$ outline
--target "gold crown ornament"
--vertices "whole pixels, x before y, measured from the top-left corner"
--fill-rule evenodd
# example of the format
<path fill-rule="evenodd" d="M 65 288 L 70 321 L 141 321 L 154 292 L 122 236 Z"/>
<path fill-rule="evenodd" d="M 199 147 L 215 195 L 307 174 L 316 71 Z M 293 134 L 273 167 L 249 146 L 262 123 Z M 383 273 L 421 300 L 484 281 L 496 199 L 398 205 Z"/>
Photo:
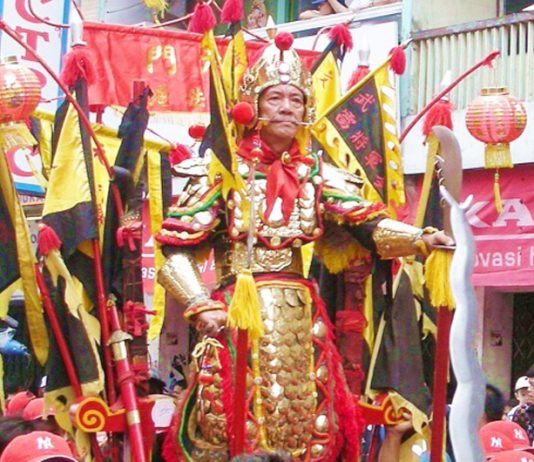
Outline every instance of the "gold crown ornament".
<path fill-rule="evenodd" d="M 258 103 L 261 93 L 267 88 L 281 84 L 288 84 L 294 86 L 303 92 L 305 99 L 305 112 L 304 121 L 307 126 L 315 122 L 315 102 L 311 72 L 305 68 L 297 52 L 291 46 L 294 38 L 287 32 L 280 32 L 275 38 L 274 43 L 266 47 L 261 56 L 244 74 L 241 89 L 241 100 L 249 103 L 253 106 L 255 114 L 258 114 Z"/>

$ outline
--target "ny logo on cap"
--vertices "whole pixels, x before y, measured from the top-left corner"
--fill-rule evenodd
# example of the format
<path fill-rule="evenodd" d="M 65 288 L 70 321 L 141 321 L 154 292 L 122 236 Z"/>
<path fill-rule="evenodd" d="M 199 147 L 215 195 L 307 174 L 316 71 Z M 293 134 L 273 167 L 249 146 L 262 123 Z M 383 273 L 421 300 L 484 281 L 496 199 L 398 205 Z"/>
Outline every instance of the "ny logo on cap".
<path fill-rule="evenodd" d="M 493 437 L 492 435 L 491 440 L 491 447 L 496 448 L 503 448 L 503 445 L 502 438 L 498 437 Z"/>
<path fill-rule="evenodd" d="M 514 435 L 516 439 L 526 440 L 525 435 L 520 429 L 514 428 Z"/>
<path fill-rule="evenodd" d="M 38 437 L 36 441 L 37 441 L 37 446 L 39 450 L 53 449 L 54 447 L 52 443 L 52 441 L 50 437 Z"/>

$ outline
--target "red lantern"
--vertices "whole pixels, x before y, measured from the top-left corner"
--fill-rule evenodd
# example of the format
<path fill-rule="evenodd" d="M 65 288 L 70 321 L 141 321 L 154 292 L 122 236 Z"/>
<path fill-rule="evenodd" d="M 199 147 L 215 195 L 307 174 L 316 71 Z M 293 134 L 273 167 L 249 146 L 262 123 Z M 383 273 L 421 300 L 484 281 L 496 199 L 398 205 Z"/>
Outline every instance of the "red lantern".
<path fill-rule="evenodd" d="M 466 117 L 467 127 L 472 136 L 486 144 L 485 155 L 485 168 L 500 168 L 513 167 L 510 154 L 509 143 L 519 137 L 525 129 L 527 118 L 525 107 L 514 97 L 510 95 L 506 87 L 491 87 L 481 89 L 481 95 L 468 106 Z"/>
<path fill-rule="evenodd" d="M 481 95 L 468 105 L 466 116 L 466 125 L 472 136 L 486 144 L 485 151 L 485 168 L 496 168 L 494 190 L 497 211 L 503 211 L 500 196 L 498 168 L 513 168 L 509 144 L 520 136 L 526 127 L 527 115 L 524 105 L 514 97 L 510 95 L 507 87 L 489 87 L 481 89 Z"/>
<path fill-rule="evenodd" d="M 40 101 L 41 87 L 37 76 L 34 71 L 19 63 L 16 57 L 8 57 L 4 62 L 0 63 L 0 123 L 24 121 L 35 109 Z"/>

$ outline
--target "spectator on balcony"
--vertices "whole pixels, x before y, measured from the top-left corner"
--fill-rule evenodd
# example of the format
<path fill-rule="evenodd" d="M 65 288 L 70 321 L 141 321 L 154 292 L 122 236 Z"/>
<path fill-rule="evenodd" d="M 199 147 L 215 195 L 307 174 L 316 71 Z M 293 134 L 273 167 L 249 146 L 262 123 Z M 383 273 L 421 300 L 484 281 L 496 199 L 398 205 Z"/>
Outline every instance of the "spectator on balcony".
<path fill-rule="evenodd" d="M 321 16 L 349 11 L 354 11 L 356 12 L 369 7 L 386 5 L 387 4 L 399 2 L 401 0 L 349 0 L 347 5 L 347 0 L 312 0 L 311 4 L 318 9 L 312 10 L 306 10 L 300 13 L 299 19 L 309 19 Z"/>

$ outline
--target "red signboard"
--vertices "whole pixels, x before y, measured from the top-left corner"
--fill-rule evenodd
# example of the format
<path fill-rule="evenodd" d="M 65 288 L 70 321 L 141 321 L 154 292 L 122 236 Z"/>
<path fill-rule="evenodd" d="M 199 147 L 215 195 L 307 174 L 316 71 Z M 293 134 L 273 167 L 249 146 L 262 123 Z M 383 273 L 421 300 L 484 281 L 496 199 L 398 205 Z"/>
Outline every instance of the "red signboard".
<path fill-rule="evenodd" d="M 473 282 L 475 286 L 512 287 L 534 287 L 534 180 L 534 165 L 521 165 L 511 169 L 500 169 L 500 182 L 503 210 L 500 214 L 496 211 L 493 194 L 494 170 L 473 170 L 464 172 L 462 199 L 473 194 L 473 202 L 467 213 L 468 220 L 475 236 L 476 250 Z"/>
<path fill-rule="evenodd" d="M 207 59 L 200 45 L 203 36 L 186 32 L 86 22 L 84 26 L 84 37 L 94 56 L 97 77 L 89 89 L 90 104 L 95 105 L 116 105 L 125 106 L 131 101 L 133 81 L 138 80 L 146 81 L 154 93 L 149 109 L 157 111 L 192 112 L 208 112 L 209 74 L 206 67 Z M 320 53 L 312 51 L 298 51 L 305 65 L 310 68 Z M 250 61 L 266 44 L 263 42 L 246 42 Z M 221 52 L 225 49 L 228 39 L 216 39 Z"/>

